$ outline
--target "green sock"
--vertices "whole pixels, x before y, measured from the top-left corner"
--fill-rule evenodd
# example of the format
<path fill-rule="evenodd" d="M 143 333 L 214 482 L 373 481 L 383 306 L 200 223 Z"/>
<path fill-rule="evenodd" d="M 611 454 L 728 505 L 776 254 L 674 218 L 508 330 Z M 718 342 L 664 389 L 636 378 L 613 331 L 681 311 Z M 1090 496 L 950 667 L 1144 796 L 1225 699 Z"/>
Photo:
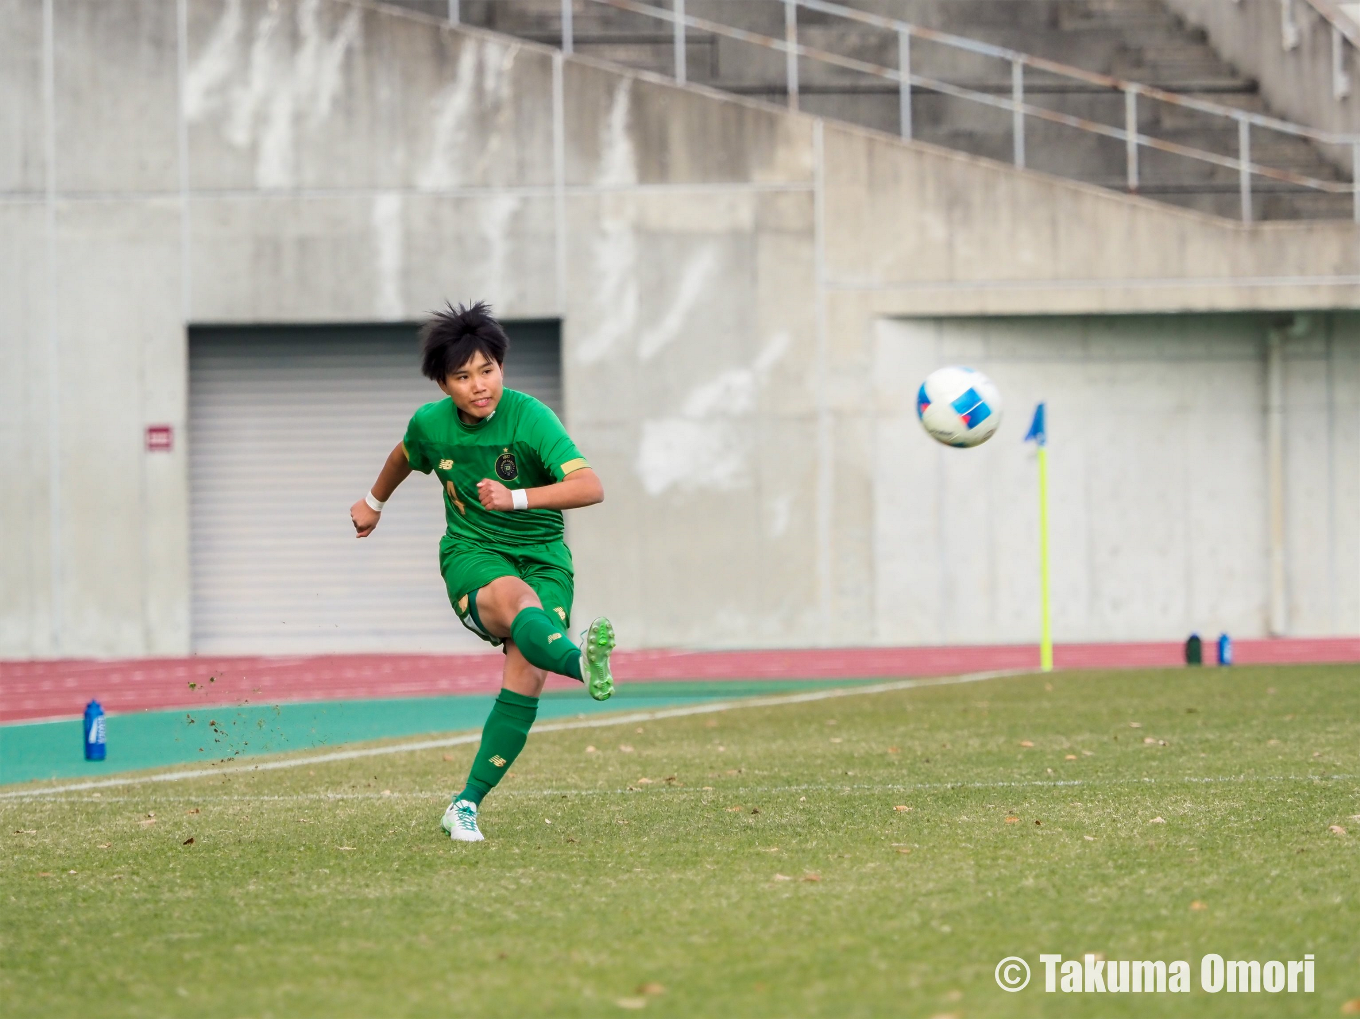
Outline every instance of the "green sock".
<path fill-rule="evenodd" d="M 521 611 L 512 622 L 511 638 L 529 663 L 538 668 L 582 681 L 580 662 L 580 650 L 567 635 L 565 631 L 551 615 L 542 608 L 532 607 Z"/>
<path fill-rule="evenodd" d="M 484 725 L 481 742 L 464 789 L 457 798 L 480 804 L 484 796 L 497 784 L 524 746 L 538 708 L 538 698 L 525 696 L 506 689 L 502 689 Z"/>

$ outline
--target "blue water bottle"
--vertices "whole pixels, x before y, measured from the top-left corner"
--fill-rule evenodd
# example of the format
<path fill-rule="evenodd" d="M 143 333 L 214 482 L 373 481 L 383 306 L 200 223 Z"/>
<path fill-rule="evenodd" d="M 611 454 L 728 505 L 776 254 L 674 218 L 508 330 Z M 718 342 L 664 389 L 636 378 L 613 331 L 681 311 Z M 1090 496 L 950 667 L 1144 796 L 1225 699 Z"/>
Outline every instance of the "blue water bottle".
<path fill-rule="evenodd" d="M 101 761 L 106 759 L 106 738 L 105 715 L 101 705 L 96 701 L 90 701 L 85 710 L 83 721 L 84 743 L 84 752 L 86 761 Z"/>
<path fill-rule="evenodd" d="M 1218 637 L 1217 647 L 1218 661 L 1221 666 L 1228 666 L 1232 665 L 1232 644 L 1230 636 L 1225 632 Z"/>

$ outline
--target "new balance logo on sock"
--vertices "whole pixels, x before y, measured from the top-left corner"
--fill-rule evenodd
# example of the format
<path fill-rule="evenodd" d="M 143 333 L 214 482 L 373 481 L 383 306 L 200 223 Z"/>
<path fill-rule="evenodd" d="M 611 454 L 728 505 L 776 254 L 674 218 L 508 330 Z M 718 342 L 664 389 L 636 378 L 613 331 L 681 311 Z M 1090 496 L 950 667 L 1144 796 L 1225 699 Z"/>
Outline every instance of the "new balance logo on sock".
<path fill-rule="evenodd" d="M 505 759 L 498 755 L 494 755 L 489 759 L 492 764 L 499 768 L 505 767 L 507 763 Z"/>
<path fill-rule="evenodd" d="M 562 634 L 554 633 L 549 635 L 547 639 L 547 643 L 550 644 L 555 640 L 560 638 Z"/>

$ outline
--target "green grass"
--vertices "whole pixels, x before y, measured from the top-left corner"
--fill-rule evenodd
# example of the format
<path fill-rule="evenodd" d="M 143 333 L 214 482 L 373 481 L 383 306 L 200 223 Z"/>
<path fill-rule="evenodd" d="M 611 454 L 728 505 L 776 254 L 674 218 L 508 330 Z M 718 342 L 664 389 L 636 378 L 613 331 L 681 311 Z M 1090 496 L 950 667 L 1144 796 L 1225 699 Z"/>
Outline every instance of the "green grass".
<path fill-rule="evenodd" d="M 168 783 L 0 802 L 7 848 L 0 929 L 0 995 L 6 1015 L 627 1015 L 809 1015 L 1336 1016 L 1360 991 L 1360 669 L 1237 668 L 1231 670 L 1078 673 L 1012 678 L 537 735 L 483 810 L 484 845 L 455 845 L 438 836 L 437 819 L 471 759 L 469 746 Z M 1189 959 L 1194 993 L 1174 996 L 1044 994 L 1038 954 L 1093 952 L 1115 959 Z M 1317 958 L 1316 994 L 1209 995 L 1199 990 L 1199 958 L 1207 952 L 1255 960 Z M 1025 956 L 1036 979 L 1018 995 L 998 990 L 992 968 L 1005 955 Z"/>

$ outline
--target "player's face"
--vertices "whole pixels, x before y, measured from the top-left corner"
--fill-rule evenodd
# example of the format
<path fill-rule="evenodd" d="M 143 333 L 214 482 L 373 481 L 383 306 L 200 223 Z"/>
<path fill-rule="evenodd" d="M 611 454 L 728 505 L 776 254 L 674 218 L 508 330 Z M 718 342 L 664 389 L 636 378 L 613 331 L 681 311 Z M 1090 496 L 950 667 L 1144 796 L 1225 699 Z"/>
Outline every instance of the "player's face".
<path fill-rule="evenodd" d="M 467 419 L 485 419 L 495 411 L 503 392 L 503 374 L 501 366 L 481 352 L 477 352 L 470 361 L 449 374 L 439 387 L 451 398 L 458 409 Z"/>

